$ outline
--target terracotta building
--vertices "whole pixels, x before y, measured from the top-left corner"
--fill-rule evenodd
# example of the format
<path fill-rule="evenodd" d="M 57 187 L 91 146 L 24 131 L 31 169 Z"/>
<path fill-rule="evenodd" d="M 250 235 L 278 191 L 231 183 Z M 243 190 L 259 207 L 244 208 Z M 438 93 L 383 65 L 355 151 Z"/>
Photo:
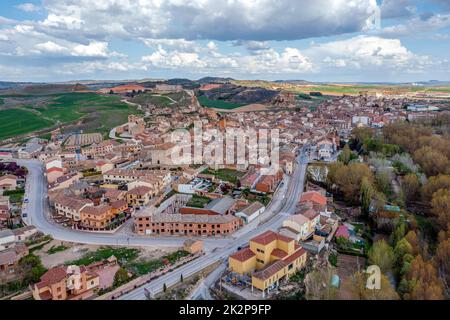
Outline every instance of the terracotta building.
<path fill-rule="evenodd" d="M 126 196 L 127 202 L 129 206 L 138 207 L 144 206 L 148 204 L 149 203 L 151 199 L 153 194 L 153 190 L 149 187 L 141 186 L 142 187 L 137 187 L 127 192 Z"/>
<path fill-rule="evenodd" d="M 83 208 L 80 212 L 81 220 L 81 226 L 87 228 L 102 229 L 108 226 L 111 222 L 114 216 L 113 211 L 111 206 L 107 205 L 102 205 L 98 206 L 87 206 Z"/>
<path fill-rule="evenodd" d="M 294 239 L 282 235 L 269 230 L 251 239 L 248 247 L 244 248 L 229 256 L 229 268 L 235 273 L 239 275 L 246 275 L 251 276 L 252 288 L 255 287 L 263 292 L 263 296 L 272 289 L 278 286 L 280 282 L 304 267 L 306 263 L 307 253 L 302 247 L 298 245 Z"/>
<path fill-rule="evenodd" d="M 135 217 L 135 230 L 138 234 L 171 235 L 186 235 L 199 236 L 197 235 L 207 236 L 224 235 L 233 233 L 242 226 L 242 220 L 232 215 L 203 215 L 181 214 L 168 214 L 163 213 L 146 216 L 137 214 Z"/>
<path fill-rule="evenodd" d="M 270 193 L 274 192 L 279 182 L 283 179 L 283 173 L 280 169 L 275 175 L 263 175 L 257 182 L 255 187 L 256 191 L 266 193 Z"/>
<path fill-rule="evenodd" d="M 41 277 L 40 282 L 32 286 L 32 292 L 34 300 L 77 300 L 88 299 L 94 294 L 94 290 L 99 287 L 99 277 L 97 273 L 90 271 L 84 266 L 65 266 L 50 269 Z"/>

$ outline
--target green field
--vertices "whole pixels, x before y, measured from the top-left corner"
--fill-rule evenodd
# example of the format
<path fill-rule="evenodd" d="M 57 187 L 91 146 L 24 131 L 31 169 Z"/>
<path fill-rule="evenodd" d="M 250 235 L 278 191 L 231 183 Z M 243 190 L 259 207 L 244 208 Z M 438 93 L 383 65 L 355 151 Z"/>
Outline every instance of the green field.
<path fill-rule="evenodd" d="M 213 175 L 217 178 L 221 180 L 226 181 L 233 183 L 237 183 L 237 180 L 242 177 L 243 177 L 245 173 L 236 170 L 228 169 L 220 169 L 216 171 L 209 169 L 205 169 L 202 173 L 202 174 L 206 174 Z"/>
<path fill-rule="evenodd" d="M 41 118 L 37 115 L 31 112 L 21 109 L 9 109 L 7 110 L 0 110 L 0 140 L 31 132 L 38 130 L 43 129 L 47 127 L 52 126 L 52 122 Z"/>
<path fill-rule="evenodd" d="M 167 107 L 173 104 L 173 101 L 166 96 L 164 95 L 157 95 L 150 93 L 143 93 L 145 94 L 140 94 L 136 96 L 132 99 L 129 101 L 131 102 L 139 104 L 150 104 L 163 107 Z"/>
<path fill-rule="evenodd" d="M 203 196 L 195 195 L 195 193 L 191 199 L 190 199 L 186 205 L 187 207 L 204 208 L 211 200 L 210 198 Z"/>
<path fill-rule="evenodd" d="M 211 100 L 206 97 L 206 96 L 203 95 L 198 97 L 198 100 L 201 105 L 205 107 L 211 108 L 224 109 L 234 109 L 242 106 L 245 104 L 239 104 L 225 101 L 221 100 Z"/>
<path fill-rule="evenodd" d="M 96 132 L 107 133 L 110 129 L 127 121 L 128 114 L 140 114 L 135 107 L 131 106 L 120 101 L 120 98 L 116 96 L 103 96 L 93 93 L 64 93 L 45 96 L 44 101 L 42 96 L 36 96 L 34 101 L 32 96 L 22 105 L 14 105 L 12 109 L 4 110 L 0 110 L 0 117 L 2 120 L 0 124 L 0 139 L 3 139 L 47 128 L 57 124 L 67 124 L 82 120 L 78 128 L 88 132 Z"/>

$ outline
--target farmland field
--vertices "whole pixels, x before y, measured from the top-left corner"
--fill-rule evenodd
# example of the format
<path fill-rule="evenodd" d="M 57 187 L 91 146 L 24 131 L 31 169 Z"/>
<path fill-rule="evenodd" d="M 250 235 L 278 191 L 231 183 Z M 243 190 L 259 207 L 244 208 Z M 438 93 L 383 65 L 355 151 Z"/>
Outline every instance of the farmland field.
<path fill-rule="evenodd" d="M 119 97 L 113 96 L 103 96 L 93 93 L 64 93 L 44 96 L 27 96 L 26 101 L 22 101 L 23 97 L 19 96 L 15 98 L 14 104 L 2 106 L 5 110 L 0 110 L 3 119 L 12 119 L 9 121 L 2 121 L 0 136 L 0 140 L 18 135 L 29 133 L 56 125 L 69 124 L 74 124 L 74 129 L 82 129 L 86 131 L 106 133 L 112 128 L 127 121 L 128 114 L 141 114 L 135 107 L 121 102 Z"/>
<path fill-rule="evenodd" d="M 221 100 L 211 100 L 209 99 L 205 96 L 199 96 L 198 99 L 199 102 L 202 106 L 210 108 L 227 109 L 234 109 L 243 106 L 243 104 L 241 104 L 233 103 Z"/>
<path fill-rule="evenodd" d="M 41 118 L 37 115 L 31 112 L 21 109 L 9 109 L 7 110 L 0 110 L 0 140 L 27 133 L 46 128 L 52 125 L 52 122 Z"/>

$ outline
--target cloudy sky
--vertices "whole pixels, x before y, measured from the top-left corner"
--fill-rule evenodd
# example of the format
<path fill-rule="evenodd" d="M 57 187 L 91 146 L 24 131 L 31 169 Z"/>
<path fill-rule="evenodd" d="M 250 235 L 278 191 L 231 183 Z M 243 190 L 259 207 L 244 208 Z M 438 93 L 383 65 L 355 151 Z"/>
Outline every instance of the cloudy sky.
<path fill-rule="evenodd" d="M 207 75 L 232 77 L 240 79 L 303 79 L 313 81 L 367 82 L 392 81 L 450 80 L 450 0 L 189 0 L 30 0 L 26 1 L 2 0 L 0 4 L 0 81 L 57 81 L 91 79 L 125 79 L 185 77 L 196 79 Z"/>

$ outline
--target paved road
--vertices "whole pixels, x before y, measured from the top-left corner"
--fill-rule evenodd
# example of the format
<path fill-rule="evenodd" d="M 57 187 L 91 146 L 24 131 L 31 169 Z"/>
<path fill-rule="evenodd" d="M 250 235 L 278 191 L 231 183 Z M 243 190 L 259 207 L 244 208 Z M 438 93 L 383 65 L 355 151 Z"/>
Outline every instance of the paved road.
<path fill-rule="evenodd" d="M 215 300 L 211 295 L 209 288 L 211 288 L 222 273 L 226 270 L 227 266 L 227 260 L 220 264 L 217 268 L 206 277 L 202 279 L 200 283 L 189 295 L 185 300 Z"/>
<path fill-rule="evenodd" d="M 29 174 L 27 178 L 26 191 L 25 197 L 30 201 L 24 205 L 24 212 L 28 214 L 24 221 L 28 224 L 36 226 L 38 230 L 50 235 L 55 239 L 63 241 L 97 245 L 113 245 L 136 246 L 181 247 L 186 239 L 182 237 L 155 237 L 141 236 L 119 232 L 114 234 L 108 233 L 103 234 L 78 231 L 62 227 L 51 220 L 49 215 L 46 185 L 42 163 L 36 160 L 16 160 L 19 165 L 27 167 Z M 205 250 L 212 250 L 218 247 L 222 247 L 231 242 L 232 240 L 228 238 L 204 238 Z"/>
<path fill-rule="evenodd" d="M 270 205 L 281 207 L 275 216 L 236 239 L 228 238 L 203 238 L 205 250 L 209 253 L 151 282 L 147 285 L 139 288 L 121 297 L 120 299 L 132 299 L 141 300 L 145 299 L 144 287 L 151 293 L 156 294 L 162 291 L 165 283 L 168 287 L 179 282 L 181 274 L 186 278 L 202 270 L 213 263 L 226 258 L 232 253 L 236 251 L 238 247 L 246 245 L 251 238 L 258 234 L 268 230 L 276 230 L 282 225 L 282 221 L 289 215 L 294 213 L 296 205 L 303 189 L 308 160 L 303 153 L 297 158 L 298 165 L 290 180 L 285 197 Z M 57 240 L 88 244 L 103 245 L 178 247 L 182 245 L 186 238 L 180 237 L 145 237 L 120 233 L 108 234 L 90 233 L 68 229 L 56 224 L 50 219 L 49 214 L 46 185 L 42 163 L 36 160 L 16 160 L 19 165 L 27 167 L 29 171 L 26 187 L 26 197 L 29 201 L 25 206 L 25 211 L 28 215 L 25 222 L 36 226 L 41 231 L 50 235 Z"/>
<path fill-rule="evenodd" d="M 208 266 L 216 262 L 222 260 L 224 263 L 229 255 L 237 250 L 237 248 L 245 245 L 257 234 L 270 230 L 276 230 L 281 226 L 284 219 L 289 215 L 295 213 L 295 209 L 303 190 L 306 172 L 306 168 L 308 163 L 307 157 L 303 153 L 297 158 L 298 165 L 290 181 L 284 202 L 278 214 L 265 223 L 260 225 L 252 232 L 247 233 L 223 247 L 214 250 L 210 253 L 203 256 L 163 276 L 152 281 L 146 285 L 136 289 L 131 292 L 120 297 L 120 300 L 146 300 L 146 291 L 153 295 L 157 294 L 163 291 L 164 283 L 168 287 L 175 285 L 179 282 L 181 275 L 186 278 L 199 272 Z"/>

